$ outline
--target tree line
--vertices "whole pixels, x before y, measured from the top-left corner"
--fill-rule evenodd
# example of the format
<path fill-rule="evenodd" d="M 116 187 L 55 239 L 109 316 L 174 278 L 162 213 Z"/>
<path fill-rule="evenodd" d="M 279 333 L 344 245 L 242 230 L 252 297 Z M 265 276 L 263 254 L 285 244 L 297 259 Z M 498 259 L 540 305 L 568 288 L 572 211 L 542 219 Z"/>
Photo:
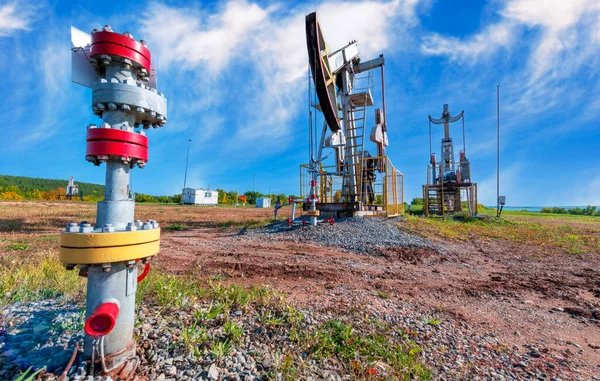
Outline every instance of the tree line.
<path fill-rule="evenodd" d="M 67 180 L 35 178 L 22 176 L 18 176 L 0 175 L 0 200 L 18 201 L 19 200 L 56 200 L 59 195 L 66 195 L 66 190 Z M 218 204 L 245 204 L 256 205 L 256 198 L 265 197 L 269 197 L 273 206 L 279 196 L 282 203 L 287 202 L 288 196 L 282 193 L 270 195 L 255 191 L 247 191 L 241 194 L 237 191 L 232 190 L 228 191 L 221 189 L 216 189 L 218 192 Z M 102 200 L 104 193 L 104 186 L 90 183 L 76 182 L 80 193 L 83 193 L 83 201 L 96 202 Z M 135 201 L 139 203 L 156 203 L 177 204 L 181 203 L 182 194 L 178 194 L 170 196 L 158 196 L 139 193 L 135 193 Z"/>
<path fill-rule="evenodd" d="M 66 194 L 66 187 L 68 180 L 49 179 L 18 176 L 0 175 L 0 200 L 56 200 L 58 196 Z M 77 182 L 79 193 L 83 195 L 84 201 L 97 201 L 103 199 L 104 190 L 104 186 L 96 184 Z"/>
<path fill-rule="evenodd" d="M 577 207 L 572 208 L 554 207 L 545 207 L 541 209 L 541 213 L 567 214 L 576 215 L 600 216 L 600 210 L 596 210 L 596 206 L 588 206 L 583 208 Z"/>

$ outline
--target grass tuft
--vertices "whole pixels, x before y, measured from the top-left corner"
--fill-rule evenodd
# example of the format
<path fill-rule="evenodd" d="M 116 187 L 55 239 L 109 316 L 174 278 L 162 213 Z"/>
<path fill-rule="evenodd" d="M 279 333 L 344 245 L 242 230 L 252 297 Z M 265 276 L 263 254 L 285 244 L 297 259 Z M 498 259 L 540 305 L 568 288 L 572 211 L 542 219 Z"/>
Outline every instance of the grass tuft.
<path fill-rule="evenodd" d="M 57 255 L 50 250 L 27 258 L 11 256 L 0 256 L 0 304 L 4 305 L 19 301 L 36 300 L 59 297 L 75 298 L 82 295 L 85 289 L 85 280 L 77 275 L 77 271 L 67 271 L 60 262 Z"/>
<path fill-rule="evenodd" d="M 24 251 L 29 249 L 29 247 L 28 243 L 22 242 L 15 242 L 10 244 L 9 244 L 6 249 L 9 251 Z"/>
<path fill-rule="evenodd" d="M 431 372 L 420 363 L 417 356 L 421 352 L 420 348 L 411 342 L 406 343 L 391 341 L 386 328 L 370 327 L 367 334 L 362 334 L 356 331 L 352 326 L 334 319 L 325 322 L 312 336 L 306 340 L 308 344 L 308 355 L 318 360 L 322 360 L 334 357 L 347 364 L 356 377 L 364 379 L 379 375 L 387 379 L 431 379 Z M 386 369 L 378 370 L 375 366 L 380 362 L 387 364 Z M 388 372 L 385 376 L 380 372 Z"/>
<path fill-rule="evenodd" d="M 170 232 L 177 231 L 181 231 L 185 230 L 185 226 L 181 224 L 177 223 L 172 223 L 174 224 L 169 224 L 165 229 L 165 230 Z"/>

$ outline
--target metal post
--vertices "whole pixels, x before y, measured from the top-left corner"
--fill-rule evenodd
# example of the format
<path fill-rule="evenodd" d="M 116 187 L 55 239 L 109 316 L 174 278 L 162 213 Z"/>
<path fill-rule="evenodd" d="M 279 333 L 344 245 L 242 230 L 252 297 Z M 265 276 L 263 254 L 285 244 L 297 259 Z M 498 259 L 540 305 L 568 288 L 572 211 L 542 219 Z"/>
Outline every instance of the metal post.
<path fill-rule="evenodd" d="M 500 168 L 500 85 L 498 82 L 497 87 L 497 217 L 501 216 L 500 215 L 499 195 L 500 181 L 500 172 L 499 174 Z"/>
<path fill-rule="evenodd" d="M 189 139 L 188 141 L 188 145 L 186 159 L 186 164 L 184 178 L 184 184 L 183 189 L 187 188 L 186 187 L 187 175 L 189 158 L 189 154 L 191 142 L 193 140 Z"/>
<path fill-rule="evenodd" d="M 385 90 L 385 82 L 384 69 L 384 65 L 381 65 L 381 76 L 382 98 L 383 118 L 382 128 L 385 133 L 387 130 L 387 116 L 386 111 Z M 383 54 L 381 54 L 380 57 L 383 58 Z"/>
<path fill-rule="evenodd" d="M 136 344 L 133 336 L 135 317 L 135 298 L 137 286 L 149 269 L 148 263 L 143 275 L 138 278 L 136 262 L 140 260 L 145 263 L 159 251 L 160 229 L 155 221 L 134 221 L 134 201 L 130 197 L 130 171 L 136 165 L 143 169 L 148 159 L 148 141 L 144 131 L 151 127 L 163 126 L 166 122 L 166 99 L 156 88 L 146 86 L 150 79 L 151 57 L 144 41 L 136 41 L 130 33 L 115 34 L 108 25 L 101 31 L 93 30 L 85 56 L 95 71 L 95 76 L 89 82 L 92 92 L 92 110 L 104 121 L 98 128 L 94 125 L 88 126 L 87 136 L 86 159 L 97 165 L 106 162 L 105 192 L 103 201 L 98 202 L 95 227 L 85 221 L 80 224 L 70 222 L 60 236 L 60 259 L 67 269 L 79 268 L 80 275 L 87 277 L 86 321 L 83 359 L 88 362 L 90 373 L 108 375 L 120 379 L 129 377 L 139 363 L 136 353 Z M 144 126 L 137 132 L 133 129 Z"/>
<path fill-rule="evenodd" d="M 463 144 L 463 151 L 466 157 L 466 146 L 465 131 L 464 116 L 464 112 L 462 115 L 462 126 Z"/>

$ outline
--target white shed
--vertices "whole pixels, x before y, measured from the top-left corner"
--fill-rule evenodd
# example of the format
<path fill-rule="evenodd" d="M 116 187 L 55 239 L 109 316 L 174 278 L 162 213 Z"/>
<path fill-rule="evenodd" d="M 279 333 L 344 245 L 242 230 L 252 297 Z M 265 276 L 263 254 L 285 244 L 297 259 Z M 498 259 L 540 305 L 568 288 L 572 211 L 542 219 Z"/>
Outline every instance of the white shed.
<path fill-rule="evenodd" d="M 256 207 L 259 208 L 270 208 L 271 206 L 271 199 L 268 197 L 260 197 L 256 199 Z"/>
<path fill-rule="evenodd" d="M 184 204 L 204 205 L 211 206 L 216 206 L 218 203 L 218 191 L 202 189 L 184 188 L 182 191 L 182 199 Z"/>

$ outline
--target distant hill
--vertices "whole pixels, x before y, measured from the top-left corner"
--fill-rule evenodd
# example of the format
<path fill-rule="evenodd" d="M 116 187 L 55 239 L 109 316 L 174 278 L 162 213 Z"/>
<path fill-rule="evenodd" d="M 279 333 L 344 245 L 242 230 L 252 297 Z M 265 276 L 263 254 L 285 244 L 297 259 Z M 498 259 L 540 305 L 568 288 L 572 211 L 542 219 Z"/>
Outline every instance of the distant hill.
<path fill-rule="evenodd" d="M 59 187 L 66 188 L 68 182 L 68 178 L 64 179 L 52 179 L 36 178 L 20 176 L 0 175 L 0 187 L 16 186 L 23 192 L 27 192 L 36 189 L 45 192 L 58 189 Z M 75 184 L 77 184 L 80 192 L 83 192 L 84 195 L 93 195 L 91 194 L 103 195 L 104 191 L 104 186 L 102 185 L 80 182 L 75 179 Z"/>

